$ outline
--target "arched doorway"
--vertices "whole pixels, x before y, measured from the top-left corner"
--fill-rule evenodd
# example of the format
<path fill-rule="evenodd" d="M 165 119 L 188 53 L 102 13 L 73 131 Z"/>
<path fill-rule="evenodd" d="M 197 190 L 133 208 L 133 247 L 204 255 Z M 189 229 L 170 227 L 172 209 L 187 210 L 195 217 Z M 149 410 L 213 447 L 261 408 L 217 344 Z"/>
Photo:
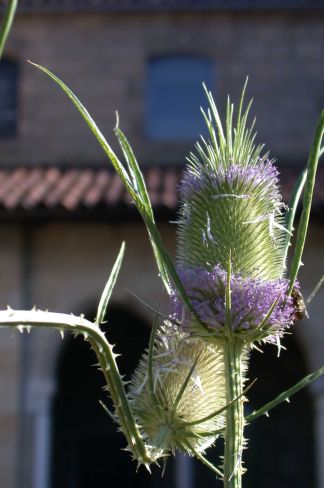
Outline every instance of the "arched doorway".
<path fill-rule="evenodd" d="M 247 429 L 248 447 L 245 457 L 249 470 L 245 477 L 246 486 L 250 488 L 293 488 L 297 486 L 301 488 L 313 488 L 315 483 L 314 443 L 313 426 L 313 409 L 310 392 L 304 389 L 291 398 L 291 403 L 284 402 L 269 412 L 270 418 L 263 416 L 255 420 Z M 249 410 L 254 410 L 270 401 L 298 381 L 308 373 L 304 356 L 293 330 L 294 335 L 287 335 L 282 342 L 286 348 L 277 359 L 277 348 L 269 345 L 263 348 L 263 355 L 255 351 L 251 357 L 249 375 L 250 379 L 258 378 L 248 395 L 250 400 Z"/>
<path fill-rule="evenodd" d="M 122 434 L 116 431 L 116 427 L 100 405 L 98 400 L 102 399 L 109 407 L 109 397 L 102 387 L 104 383 L 102 374 L 93 366 L 96 362 L 96 358 L 88 343 L 79 338 L 75 340 L 69 338 L 65 343 L 60 355 L 57 368 L 58 389 L 53 402 L 52 455 L 51 488 L 97 488 L 102 486 L 112 488 L 144 487 L 151 488 L 167 486 L 173 488 L 173 470 L 171 461 L 163 478 L 157 469 L 150 475 L 142 466 L 136 474 L 136 465 L 129 454 L 123 451 L 126 443 Z M 148 344 L 150 331 L 146 324 L 124 308 L 116 307 L 110 309 L 106 329 L 110 343 L 116 344 L 115 350 L 123 355 L 117 359 L 120 370 L 128 379 L 136 366 L 141 355 Z M 89 317 L 94 317 L 93 312 Z"/>

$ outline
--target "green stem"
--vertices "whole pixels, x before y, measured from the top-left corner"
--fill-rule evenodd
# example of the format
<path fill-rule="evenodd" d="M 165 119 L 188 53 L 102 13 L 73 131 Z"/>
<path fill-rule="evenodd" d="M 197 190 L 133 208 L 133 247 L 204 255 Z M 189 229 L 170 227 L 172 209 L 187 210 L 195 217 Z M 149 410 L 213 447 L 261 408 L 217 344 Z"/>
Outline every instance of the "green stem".
<path fill-rule="evenodd" d="M 286 269 L 286 264 L 289 248 L 291 244 L 292 236 L 294 230 L 294 226 L 293 228 L 296 213 L 300 199 L 302 193 L 304 188 L 307 177 L 307 168 L 303 170 L 303 171 L 299 177 L 295 185 L 288 205 L 289 209 L 286 215 L 286 221 L 285 226 L 287 231 L 284 254 L 283 261 L 283 268 Z"/>
<path fill-rule="evenodd" d="M 18 2 L 18 0 L 8 0 L 8 4 L 2 25 L 1 24 L 0 35 L 0 59 L 2 56 L 3 52 L 12 24 L 15 14 Z"/>
<path fill-rule="evenodd" d="M 226 377 L 226 403 L 230 404 L 226 412 L 225 445 L 224 470 L 224 488 L 241 488 L 242 484 L 242 453 L 244 441 L 243 431 L 244 427 L 243 396 L 242 398 L 243 384 L 243 371 L 242 360 L 243 344 L 234 337 L 227 339 L 224 346 L 225 371 Z M 237 401 L 233 402 L 234 398 L 239 398 Z"/>

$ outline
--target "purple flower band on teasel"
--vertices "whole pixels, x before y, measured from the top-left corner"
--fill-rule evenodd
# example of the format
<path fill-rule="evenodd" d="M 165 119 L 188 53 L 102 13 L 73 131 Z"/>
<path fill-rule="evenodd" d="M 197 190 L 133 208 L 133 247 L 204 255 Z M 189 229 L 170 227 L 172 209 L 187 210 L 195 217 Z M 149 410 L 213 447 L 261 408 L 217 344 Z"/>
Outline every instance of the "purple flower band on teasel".
<path fill-rule="evenodd" d="M 280 201 L 281 199 L 277 185 L 278 183 L 278 171 L 271 160 L 267 160 L 253 166 L 242 166 L 234 163 L 225 169 L 221 167 L 217 169 L 209 169 L 202 167 L 195 171 L 190 168 L 185 171 L 180 188 L 180 195 L 183 201 L 189 199 L 195 194 L 197 194 L 208 187 L 215 189 L 216 195 L 220 190 L 219 186 L 225 183 L 235 186 L 243 184 L 252 190 L 258 186 L 262 186 L 267 190 L 267 194 L 271 200 Z"/>
<path fill-rule="evenodd" d="M 267 322 L 267 326 L 271 327 L 273 335 L 279 333 L 293 322 L 295 307 L 292 297 L 287 297 L 288 280 L 282 279 L 267 281 L 250 278 L 244 278 L 239 275 L 231 275 L 231 315 L 232 327 L 234 331 L 254 330 L 262 321 L 275 301 L 279 300 Z M 198 267 L 180 268 L 179 275 L 199 318 L 209 327 L 218 331 L 224 328 L 225 320 L 225 291 L 227 279 L 227 272 L 219 266 L 215 266 L 211 271 Z M 183 311 L 182 303 L 176 292 L 173 296 L 173 317 L 182 322 L 185 327 L 190 324 L 191 318 L 187 313 L 183 321 Z"/>

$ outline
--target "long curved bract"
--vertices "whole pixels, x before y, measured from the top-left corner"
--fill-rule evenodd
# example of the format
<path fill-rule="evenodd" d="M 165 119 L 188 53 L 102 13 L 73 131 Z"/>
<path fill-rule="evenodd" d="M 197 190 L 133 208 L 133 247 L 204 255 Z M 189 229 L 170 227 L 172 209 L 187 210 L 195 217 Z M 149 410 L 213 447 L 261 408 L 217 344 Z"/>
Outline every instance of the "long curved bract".
<path fill-rule="evenodd" d="M 7 39 L 9 35 L 12 25 L 16 11 L 18 3 L 18 0 L 9 0 L 2 24 L 0 30 L 0 59 L 1 59 Z"/>

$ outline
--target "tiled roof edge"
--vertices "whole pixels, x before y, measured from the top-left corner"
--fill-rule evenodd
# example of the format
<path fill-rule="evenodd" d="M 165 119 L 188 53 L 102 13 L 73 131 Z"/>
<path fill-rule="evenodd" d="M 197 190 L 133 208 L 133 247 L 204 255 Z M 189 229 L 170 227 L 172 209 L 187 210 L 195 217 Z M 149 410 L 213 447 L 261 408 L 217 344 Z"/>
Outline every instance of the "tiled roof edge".
<path fill-rule="evenodd" d="M 9 217 L 18 211 L 23 214 L 30 215 L 41 210 L 44 214 L 59 210 L 66 215 L 80 214 L 98 211 L 109 211 L 113 209 L 123 209 L 124 213 L 134 212 L 134 207 L 118 176 L 107 167 L 79 166 L 60 167 L 56 166 L 26 166 L 0 167 L 0 208 L 1 216 Z M 146 183 L 153 207 L 157 209 L 162 209 L 173 214 L 178 208 L 177 188 L 181 180 L 182 168 L 170 166 L 146 166 L 143 170 Z M 280 180 L 284 202 L 287 202 L 301 169 L 300 167 L 291 165 L 280 168 L 281 173 Z M 318 171 L 318 180 L 315 188 L 313 209 L 322 209 L 324 205 L 324 168 L 320 167 Z"/>
<path fill-rule="evenodd" d="M 198 0 L 159 0 L 21 0 L 19 4 L 19 12 L 40 11 L 47 12 L 82 11 L 157 11 L 176 10 L 181 11 L 185 10 L 204 11 L 235 10 L 239 11 L 250 10 L 260 11 L 283 10 L 319 11 L 324 10 L 324 0 Z"/>

